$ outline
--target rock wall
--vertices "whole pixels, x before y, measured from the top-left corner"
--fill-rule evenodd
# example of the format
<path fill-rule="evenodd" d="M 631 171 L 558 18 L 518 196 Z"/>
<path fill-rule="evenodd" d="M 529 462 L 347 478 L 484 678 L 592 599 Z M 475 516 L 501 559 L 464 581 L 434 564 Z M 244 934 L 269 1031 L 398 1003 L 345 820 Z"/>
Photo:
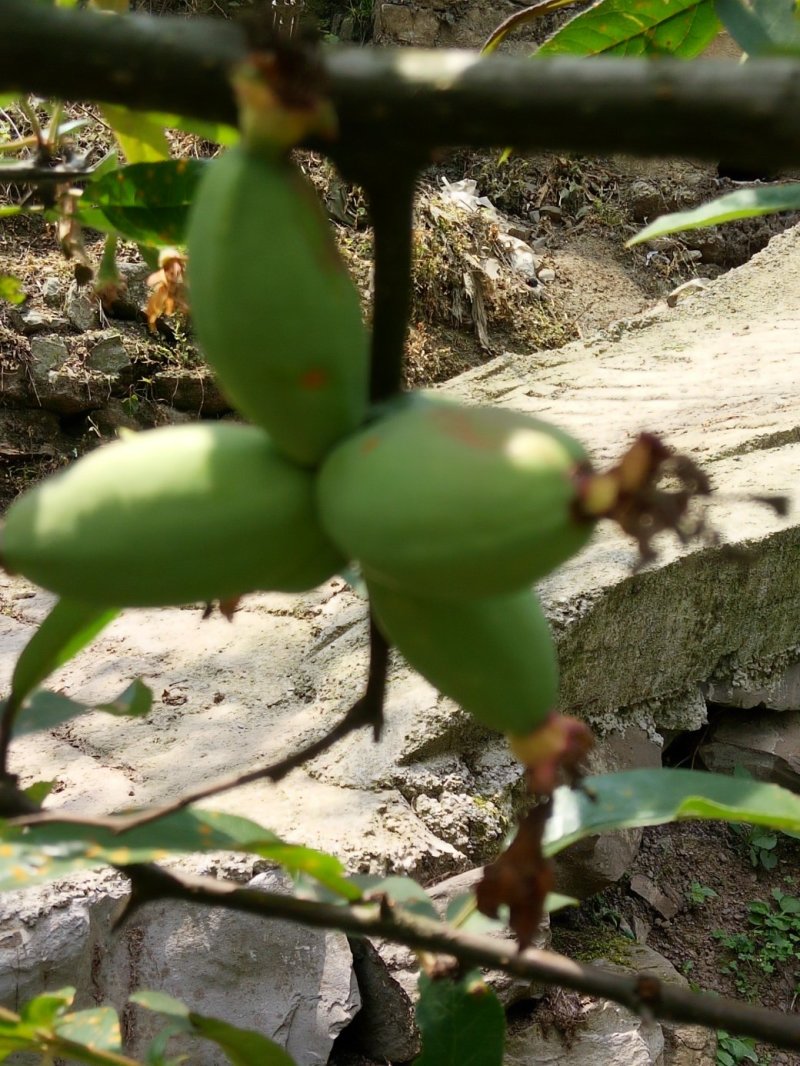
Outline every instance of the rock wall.
<path fill-rule="evenodd" d="M 783 518 L 756 503 L 752 494 L 797 493 L 800 439 L 796 398 L 800 384 L 800 229 L 775 238 L 753 261 L 672 308 L 665 305 L 589 340 L 549 353 L 511 353 L 448 384 L 446 393 L 473 402 L 489 402 L 550 418 L 583 439 L 600 462 L 614 459 L 637 431 L 651 429 L 707 467 L 719 492 L 706 517 L 717 539 L 688 546 L 664 539 L 656 564 L 634 574 L 634 546 L 612 529 L 600 532 L 590 547 L 540 587 L 559 639 L 564 681 L 562 706 L 621 738 L 600 747 L 596 769 L 659 764 L 658 731 L 696 727 L 706 717 L 705 695 L 736 691 L 742 707 L 759 693 L 783 707 L 794 702 L 800 611 L 797 515 Z M 54 676 L 53 683 L 76 699 L 97 703 L 115 696 L 138 674 L 152 686 L 157 702 L 146 721 L 90 715 L 48 733 L 30 734 L 14 745 L 12 768 L 24 782 L 56 778 L 52 804 L 67 810 L 113 809 L 168 800 L 216 777 L 286 753 L 330 728 L 362 690 L 366 663 L 366 605 L 337 579 L 302 597 L 262 594 L 246 599 L 233 624 L 189 610 L 125 612 L 89 649 Z M 247 815 L 283 836 L 337 853 L 353 871 L 409 873 L 429 885 L 479 866 L 495 854 L 513 819 L 519 796 L 519 769 L 500 738 L 477 726 L 394 657 L 390 679 L 386 731 L 381 744 L 355 734 L 274 786 L 262 782 L 216 800 L 215 807 Z M 0 930 L 7 948 L 7 1003 L 84 965 L 93 922 L 75 895 L 29 893 L 25 912 L 9 897 Z M 22 581 L 0 579 L 0 679 L 7 684 L 17 654 L 52 601 Z M 613 854 L 602 844 L 569 857 L 562 887 L 589 893 L 626 869 L 638 843 L 632 833 Z M 344 965 L 335 991 L 342 1022 L 356 1009 L 350 973 Z M 98 914 L 110 909 L 119 891 L 103 881 L 80 891 L 98 894 Z M 85 984 L 83 1006 L 115 990 L 114 977 L 99 985 Z M 221 970 L 233 978 L 248 956 L 232 945 Z M 270 986 L 264 982 L 253 993 L 265 1029 Z M 148 980 L 168 980 L 170 965 L 163 958 L 147 971 Z M 75 915 L 69 930 L 56 931 L 59 908 Z M 215 1010 L 228 1012 L 235 998 L 209 995 Z M 203 986 L 188 984 L 186 993 L 202 1011 Z M 142 937 L 156 949 L 143 913 Z M 241 881 L 258 872 L 251 864 L 240 869 Z M 177 928 L 184 919 L 172 916 L 164 928 Z"/>

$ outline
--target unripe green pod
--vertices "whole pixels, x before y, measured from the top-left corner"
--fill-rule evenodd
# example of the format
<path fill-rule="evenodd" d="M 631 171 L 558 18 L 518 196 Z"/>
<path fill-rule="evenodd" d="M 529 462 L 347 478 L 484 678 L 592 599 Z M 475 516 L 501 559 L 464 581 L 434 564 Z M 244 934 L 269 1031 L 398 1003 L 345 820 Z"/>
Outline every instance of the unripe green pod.
<path fill-rule="evenodd" d="M 192 318 L 201 347 L 233 404 L 250 420 L 266 429 L 278 448 L 301 465 L 315 465 L 335 442 L 359 426 L 365 414 L 368 386 L 368 336 L 362 321 L 359 295 L 344 266 L 313 188 L 291 162 L 282 158 L 267 159 L 238 145 L 210 163 L 198 190 L 191 213 L 188 237 L 188 275 Z"/>
<path fill-rule="evenodd" d="M 199 423 L 147 431 L 99 448 L 24 494 L 9 510 L 2 535 L 2 565 L 61 596 L 104 606 L 162 606 L 231 598 L 259 589 L 292 592 L 317 586 L 340 568 L 344 561 L 322 531 L 315 512 L 312 474 L 283 459 L 260 428 L 229 423 Z"/>
<path fill-rule="evenodd" d="M 578 492 L 574 475 L 588 464 L 582 446 L 559 429 L 533 418 L 504 409 L 461 406 L 419 399 L 380 419 L 335 449 L 322 466 L 319 477 L 320 517 L 327 532 L 343 553 L 360 561 L 366 577 L 413 594 L 466 598 L 500 595 L 532 584 L 578 551 L 589 539 L 594 523 L 578 518 L 574 510 Z"/>
<path fill-rule="evenodd" d="M 558 688 L 557 660 L 549 627 L 535 594 L 528 589 L 505 596 L 465 601 L 412 596 L 368 582 L 370 601 L 378 626 L 414 668 L 444 694 L 452 698 L 481 723 L 505 733 L 527 734 L 544 720 L 556 704 Z"/>

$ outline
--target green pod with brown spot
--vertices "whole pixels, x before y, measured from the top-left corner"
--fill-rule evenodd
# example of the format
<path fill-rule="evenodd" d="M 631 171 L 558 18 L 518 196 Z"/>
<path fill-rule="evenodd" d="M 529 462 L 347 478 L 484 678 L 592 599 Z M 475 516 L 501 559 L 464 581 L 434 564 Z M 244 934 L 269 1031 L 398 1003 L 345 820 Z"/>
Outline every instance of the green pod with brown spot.
<path fill-rule="evenodd" d="M 314 189 L 294 164 L 285 158 L 260 155 L 239 144 L 211 162 L 199 186 L 190 217 L 188 236 L 188 278 L 192 317 L 199 343 L 231 401 L 248 419 L 267 430 L 278 448 L 301 465 L 316 465 L 335 442 L 356 429 L 363 420 L 367 401 L 369 368 L 368 335 L 363 323 L 359 296 L 338 251 Z"/>
<path fill-rule="evenodd" d="M 65 470 L 50 477 L 18 499 L 7 513 L 0 550 L 4 567 L 63 597 L 91 604 L 116 607 L 163 606 L 232 598 L 257 590 L 296 592 L 317 586 L 344 565 L 344 560 L 323 532 L 316 516 L 312 474 L 283 458 L 260 428 L 230 423 L 201 423 L 147 431 L 96 449 Z"/>
<path fill-rule="evenodd" d="M 499 597 L 462 601 L 416 596 L 383 587 L 374 581 L 368 583 L 371 605 L 377 624 L 389 641 L 396 646 L 411 666 L 484 725 L 506 733 L 525 735 L 540 725 L 556 705 L 558 690 L 558 665 L 550 629 L 536 596 L 530 589 Z"/>
<path fill-rule="evenodd" d="M 506 409 L 464 406 L 421 399 L 407 402 L 338 446 L 322 465 L 319 476 L 320 517 L 328 534 L 344 554 L 359 561 L 367 578 L 410 594 L 467 599 L 500 595 L 531 585 L 580 550 L 590 538 L 594 523 L 577 515 L 578 481 L 589 463 L 583 447 L 566 433 L 545 422 Z"/>

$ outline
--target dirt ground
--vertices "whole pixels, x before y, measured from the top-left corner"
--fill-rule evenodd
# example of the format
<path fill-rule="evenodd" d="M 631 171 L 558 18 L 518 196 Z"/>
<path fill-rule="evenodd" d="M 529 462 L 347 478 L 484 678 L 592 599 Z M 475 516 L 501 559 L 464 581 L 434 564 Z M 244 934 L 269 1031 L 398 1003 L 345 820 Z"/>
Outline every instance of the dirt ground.
<path fill-rule="evenodd" d="M 624 241 L 657 214 L 693 205 L 735 187 L 709 167 L 686 162 L 581 159 L 557 156 L 513 160 L 501 168 L 494 156 L 454 153 L 423 176 L 417 220 L 417 267 L 413 321 L 409 349 L 409 382 L 415 386 L 444 380 L 503 351 L 545 351 L 648 309 L 690 277 L 712 278 L 746 261 L 776 233 L 797 219 L 787 216 L 751 220 L 712 230 L 695 231 L 626 251 Z M 569 934 L 595 929 L 617 932 L 637 920 L 650 928 L 647 941 L 701 988 L 737 995 L 735 975 L 723 969 L 731 958 L 715 935 L 747 932 L 747 906 L 778 888 L 790 895 L 797 891 L 798 843 L 783 838 L 775 851 L 779 861 L 773 870 L 754 869 L 741 838 L 721 824 L 686 824 L 648 831 L 632 874 L 646 873 L 680 906 L 674 919 L 659 918 L 646 903 L 628 893 L 628 880 L 556 923 L 555 947 L 578 944 Z M 434 234 L 429 208 L 443 177 L 454 182 L 466 177 L 534 243 L 540 266 L 553 276 L 534 297 L 526 286 L 511 282 L 487 302 L 488 347 L 478 336 L 470 306 L 461 289 L 468 258 L 495 239 L 490 228 L 468 227 L 462 233 Z M 49 228 L 31 219 L 0 222 L 0 272 L 20 277 L 32 307 L 43 307 L 43 278 L 54 276 L 67 280 L 72 268 L 61 257 Z M 364 297 L 368 297 L 370 240 L 358 191 L 343 188 L 319 161 L 306 160 L 306 167 L 330 206 L 335 202 L 352 224 L 336 224 L 340 242 Z M 795 958 L 771 978 L 754 972 L 747 978 L 753 999 L 784 1011 L 795 1010 L 799 974 Z M 1 502 L 7 503 L 18 491 L 50 469 L 53 463 L 25 455 L 3 461 Z M 140 360 L 186 359 L 187 345 L 173 333 L 150 338 L 142 321 L 128 326 L 136 335 Z M 9 326 L 9 306 L 0 303 L 0 365 L 11 368 L 20 360 L 22 340 Z M 76 454 L 98 439 L 87 420 L 63 420 L 61 428 L 74 436 Z M 690 902 L 693 882 L 714 891 L 700 902 Z M 771 1062 L 781 1066 L 800 1062 L 800 1057 L 774 1053 Z M 100 241 L 87 241 L 90 254 L 100 257 Z M 6 199 L 14 200 L 16 190 L 6 189 Z"/>
<path fill-rule="evenodd" d="M 773 972 L 764 972 L 759 951 L 752 962 L 724 945 L 724 938 L 742 938 L 742 950 L 746 950 L 744 939 L 758 937 L 749 914 L 750 904 L 759 901 L 774 905 L 773 891 L 792 897 L 800 896 L 800 843 L 780 834 L 773 853 L 778 862 L 771 871 L 752 863 L 746 834 L 725 823 L 687 822 L 645 830 L 641 849 L 627 877 L 577 911 L 566 910 L 553 920 L 553 947 L 582 959 L 613 956 L 615 950 L 623 950 L 626 936 L 646 934 L 646 942 L 670 961 L 697 990 L 711 991 L 756 1003 L 787 1013 L 796 1010 L 800 967 L 797 955 L 775 962 Z M 631 890 L 631 880 L 641 874 L 648 878 L 677 906 L 675 917 L 665 918 Z M 797 1066 L 800 1056 L 760 1045 L 755 1048 L 762 1065 Z M 736 962 L 738 973 L 729 967 Z"/>

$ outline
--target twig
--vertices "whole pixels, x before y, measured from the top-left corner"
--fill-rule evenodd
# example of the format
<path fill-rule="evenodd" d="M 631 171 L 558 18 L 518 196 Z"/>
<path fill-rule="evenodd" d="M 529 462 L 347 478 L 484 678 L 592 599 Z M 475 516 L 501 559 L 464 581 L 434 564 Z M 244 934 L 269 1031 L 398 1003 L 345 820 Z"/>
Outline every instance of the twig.
<path fill-rule="evenodd" d="M 16 164 L 0 165 L 0 181 L 18 184 L 42 184 L 46 183 L 69 184 L 78 181 L 85 181 L 91 179 L 95 167 L 77 167 L 62 163 L 50 166 L 22 163 Z"/>
<path fill-rule="evenodd" d="M 380 739 L 383 722 L 383 711 L 388 663 L 388 644 L 370 618 L 370 655 L 368 679 L 365 693 L 335 726 L 322 736 L 286 757 L 275 762 L 246 772 L 221 778 L 211 783 L 184 794 L 172 803 L 129 814 L 115 814 L 104 816 L 82 816 L 58 810 L 47 810 L 13 819 L 13 825 L 36 826 L 61 823 L 77 824 L 123 833 L 151 823 L 185 808 L 189 805 L 260 780 L 269 780 L 276 783 L 313 758 L 325 752 L 346 735 L 365 726 L 371 726 L 376 742 Z"/>
<path fill-rule="evenodd" d="M 583 965 L 552 952 L 535 949 L 515 952 L 513 944 L 484 936 L 471 935 L 392 906 L 384 897 L 377 901 L 340 906 L 255 890 L 207 877 L 179 876 L 149 865 L 120 867 L 120 872 L 131 879 L 133 889 L 131 899 L 119 921 L 123 921 L 147 902 L 168 898 L 273 918 L 284 918 L 307 926 L 338 929 L 348 934 L 383 938 L 419 950 L 452 956 L 464 963 L 485 967 L 615 1001 L 640 1014 L 657 1018 L 702 1025 L 752 1037 L 786 1048 L 800 1049 L 800 1018 L 708 994 L 697 993 L 647 975 L 626 976 Z"/>
<path fill-rule="evenodd" d="M 483 58 L 469 51 L 337 48 L 324 52 L 322 60 L 339 120 L 341 145 L 395 161 L 407 153 L 445 146 L 512 147 L 535 151 L 548 149 L 605 154 L 616 152 L 654 156 L 681 155 L 761 168 L 800 163 L 800 69 L 793 59 L 753 59 L 742 65 L 726 60 L 696 60 L 557 57 L 539 60 L 495 55 Z M 215 122 L 236 123 L 236 111 L 228 78 L 229 68 L 245 54 L 244 33 L 235 24 L 219 20 L 116 16 L 32 4 L 27 0 L 4 0 L 0 5 L 0 91 L 33 92 L 43 96 L 117 103 L 136 109 L 171 112 Z"/>

